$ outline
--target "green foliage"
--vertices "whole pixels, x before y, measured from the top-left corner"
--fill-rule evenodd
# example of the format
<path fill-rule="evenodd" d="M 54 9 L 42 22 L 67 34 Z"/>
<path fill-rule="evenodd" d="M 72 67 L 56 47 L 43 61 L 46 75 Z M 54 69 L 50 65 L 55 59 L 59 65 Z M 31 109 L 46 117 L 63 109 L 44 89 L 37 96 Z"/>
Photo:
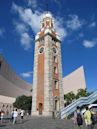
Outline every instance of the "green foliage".
<path fill-rule="evenodd" d="M 66 94 L 65 93 L 64 98 L 67 103 L 71 103 L 75 98 L 75 94 L 72 92 L 70 92 Z"/>
<path fill-rule="evenodd" d="M 90 95 L 89 91 L 88 93 L 86 89 L 79 89 L 77 95 L 76 94 L 76 99 L 80 98 L 81 97 L 86 97 Z"/>
<path fill-rule="evenodd" d="M 14 102 L 14 107 L 18 108 L 19 109 L 27 110 L 31 110 L 32 98 L 31 96 L 27 96 L 24 95 L 17 97 L 15 103 Z"/>
<path fill-rule="evenodd" d="M 90 94 L 94 92 L 87 92 L 87 90 L 85 89 L 79 89 L 77 94 L 76 95 L 72 92 L 70 92 L 64 95 L 64 100 L 66 101 L 66 105 L 70 104 L 70 103 L 76 99 L 80 98 L 81 97 L 86 97 L 90 95 Z"/>

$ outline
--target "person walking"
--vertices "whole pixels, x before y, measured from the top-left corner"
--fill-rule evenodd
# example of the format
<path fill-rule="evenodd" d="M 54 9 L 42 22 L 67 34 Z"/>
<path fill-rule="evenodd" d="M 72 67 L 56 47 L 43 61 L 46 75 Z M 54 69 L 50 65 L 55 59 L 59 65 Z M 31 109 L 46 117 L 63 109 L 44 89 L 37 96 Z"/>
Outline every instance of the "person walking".
<path fill-rule="evenodd" d="M 25 118 L 24 117 L 24 110 L 21 110 L 20 115 L 21 115 L 21 119 Z"/>
<path fill-rule="evenodd" d="M 2 110 L 1 112 L 1 116 L 0 114 L 1 119 L 1 123 L 3 123 L 4 116 L 4 112 Z"/>
<path fill-rule="evenodd" d="M 17 116 L 18 118 L 18 113 L 17 108 L 13 113 L 13 124 L 17 123 L 16 122 Z"/>
<path fill-rule="evenodd" d="M 11 121 L 13 121 L 13 120 L 14 108 L 11 113 Z"/>
<path fill-rule="evenodd" d="M 92 108 L 91 110 L 90 108 L 91 114 L 92 125 L 92 129 L 94 129 L 96 124 L 97 124 L 97 116 L 96 111 Z"/>
<path fill-rule="evenodd" d="M 81 113 L 80 108 L 81 107 L 77 106 L 76 111 L 74 113 L 74 123 L 77 124 L 77 125 L 79 129 L 83 129 L 83 119 Z"/>
<path fill-rule="evenodd" d="M 91 112 L 87 106 L 86 108 L 86 113 L 85 111 L 84 116 L 85 122 L 87 129 L 92 129 L 92 123 L 91 116 L 92 116 Z"/>

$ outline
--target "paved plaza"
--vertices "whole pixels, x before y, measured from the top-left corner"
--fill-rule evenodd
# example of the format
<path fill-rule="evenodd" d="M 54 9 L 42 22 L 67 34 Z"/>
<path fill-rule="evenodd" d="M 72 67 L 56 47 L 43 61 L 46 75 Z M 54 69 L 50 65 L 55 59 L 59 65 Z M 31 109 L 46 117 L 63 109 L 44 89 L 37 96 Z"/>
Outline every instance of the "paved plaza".
<path fill-rule="evenodd" d="M 43 118 L 39 117 L 41 118 L 24 118 L 24 119 L 22 122 L 21 119 L 18 119 L 17 123 L 14 125 L 8 120 L 3 122 L 5 123 L 1 124 L 0 125 L 0 129 L 77 129 L 77 126 L 73 124 L 73 121 L 71 120 L 63 120 L 57 119 Z M 85 127 L 85 124 L 83 129 L 87 129 Z M 97 129 L 97 125 L 96 127 L 93 129 Z"/>

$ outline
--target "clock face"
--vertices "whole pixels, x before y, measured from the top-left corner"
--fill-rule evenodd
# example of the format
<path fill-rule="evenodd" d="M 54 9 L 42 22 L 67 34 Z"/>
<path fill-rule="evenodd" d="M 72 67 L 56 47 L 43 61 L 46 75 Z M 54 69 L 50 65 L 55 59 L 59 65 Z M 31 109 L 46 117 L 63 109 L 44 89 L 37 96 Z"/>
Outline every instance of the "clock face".
<path fill-rule="evenodd" d="M 42 48 L 39 48 L 39 53 L 43 53 L 44 51 L 44 47 L 40 47 Z"/>
<path fill-rule="evenodd" d="M 57 50 L 54 46 L 53 48 L 53 51 L 56 55 L 57 51 Z"/>

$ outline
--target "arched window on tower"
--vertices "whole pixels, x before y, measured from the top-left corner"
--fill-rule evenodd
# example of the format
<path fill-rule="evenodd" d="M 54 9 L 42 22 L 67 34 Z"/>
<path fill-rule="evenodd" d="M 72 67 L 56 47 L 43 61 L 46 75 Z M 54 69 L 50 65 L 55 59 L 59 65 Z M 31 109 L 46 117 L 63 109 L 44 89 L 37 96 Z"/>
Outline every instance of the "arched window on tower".
<path fill-rule="evenodd" d="M 58 70 L 56 66 L 54 66 L 54 73 L 57 74 L 58 72 Z"/>
<path fill-rule="evenodd" d="M 54 63 L 57 63 L 57 56 L 54 56 Z"/>
<path fill-rule="evenodd" d="M 55 89 L 58 89 L 58 80 L 56 80 L 54 81 Z"/>
<path fill-rule="evenodd" d="M 46 26 L 49 27 L 50 23 L 49 21 L 46 21 Z"/>

